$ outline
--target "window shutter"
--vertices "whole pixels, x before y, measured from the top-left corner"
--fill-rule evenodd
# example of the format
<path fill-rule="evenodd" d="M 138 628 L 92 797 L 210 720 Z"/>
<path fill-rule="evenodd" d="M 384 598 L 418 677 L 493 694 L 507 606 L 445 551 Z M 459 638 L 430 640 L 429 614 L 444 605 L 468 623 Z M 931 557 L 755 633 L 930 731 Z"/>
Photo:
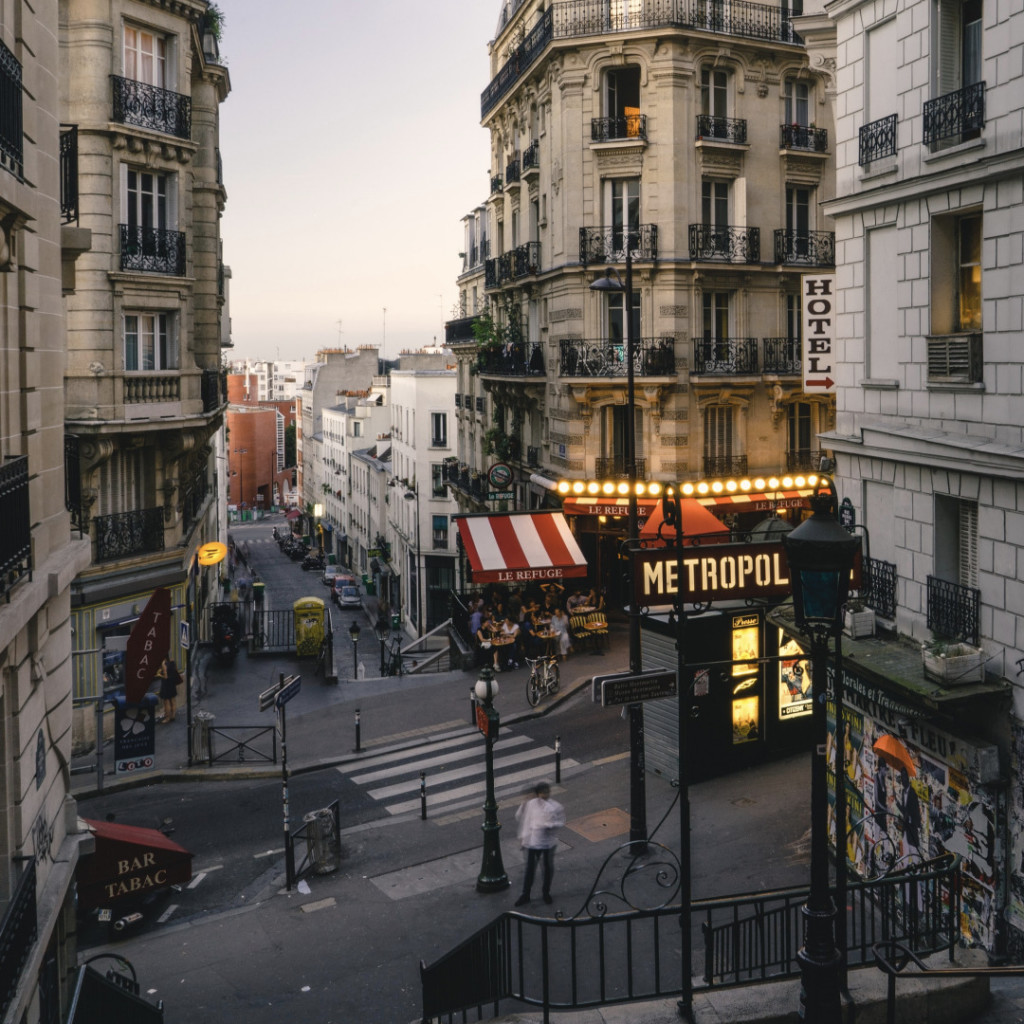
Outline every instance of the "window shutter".
<path fill-rule="evenodd" d="M 960 501 L 959 507 L 959 581 L 963 586 L 977 587 L 977 503 L 968 501 Z"/>
<path fill-rule="evenodd" d="M 960 89 L 960 48 L 962 13 L 962 0 L 939 0 L 938 11 L 937 70 L 937 95 L 942 96 Z"/>

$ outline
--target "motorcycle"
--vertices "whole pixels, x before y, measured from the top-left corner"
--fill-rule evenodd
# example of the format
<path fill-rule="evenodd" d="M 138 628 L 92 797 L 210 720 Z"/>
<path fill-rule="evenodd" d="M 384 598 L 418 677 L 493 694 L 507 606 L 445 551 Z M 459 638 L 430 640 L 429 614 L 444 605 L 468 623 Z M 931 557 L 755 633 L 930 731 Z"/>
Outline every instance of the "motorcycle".
<path fill-rule="evenodd" d="M 302 565 L 302 570 L 315 570 L 322 571 L 325 564 L 325 560 L 323 554 L 307 554 L 303 560 Z"/>
<path fill-rule="evenodd" d="M 225 665 L 232 664 L 237 654 L 239 646 L 239 626 L 237 616 L 234 610 L 230 607 L 220 606 L 214 610 L 212 623 L 213 631 L 213 646 L 214 654 L 220 664 Z"/>

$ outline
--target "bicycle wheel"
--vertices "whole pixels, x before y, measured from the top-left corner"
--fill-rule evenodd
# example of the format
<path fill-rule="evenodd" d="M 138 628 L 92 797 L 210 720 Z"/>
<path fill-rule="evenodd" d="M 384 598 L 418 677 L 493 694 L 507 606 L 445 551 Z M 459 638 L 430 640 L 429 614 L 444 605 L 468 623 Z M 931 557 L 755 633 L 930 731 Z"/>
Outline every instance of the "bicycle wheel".
<path fill-rule="evenodd" d="M 560 678 L 559 668 L 557 664 L 552 663 L 548 665 L 547 674 L 547 689 L 549 693 L 553 694 L 558 691 Z"/>
<path fill-rule="evenodd" d="M 539 704 L 541 697 L 541 689 L 535 672 L 532 671 L 527 681 L 527 699 L 531 707 L 535 707 Z"/>

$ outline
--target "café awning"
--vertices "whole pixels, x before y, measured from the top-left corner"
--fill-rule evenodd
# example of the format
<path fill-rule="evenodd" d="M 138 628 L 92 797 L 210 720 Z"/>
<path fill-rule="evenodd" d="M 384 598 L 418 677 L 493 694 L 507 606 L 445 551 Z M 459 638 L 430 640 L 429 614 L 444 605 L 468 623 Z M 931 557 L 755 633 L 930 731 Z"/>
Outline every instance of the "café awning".
<path fill-rule="evenodd" d="M 469 560 L 474 583 L 513 583 L 585 576 L 588 571 L 586 561 L 562 513 L 558 512 L 531 512 L 458 516 L 454 517 Z"/>
<path fill-rule="evenodd" d="M 725 534 L 727 540 L 730 528 L 697 501 L 690 498 L 681 498 L 680 503 L 684 540 L 697 536 L 705 537 L 710 534 Z M 663 524 L 662 506 L 660 500 L 639 532 L 639 537 L 644 540 L 675 541 L 676 529 Z"/>
<path fill-rule="evenodd" d="M 156 830 L 91 819 L 82 819 L 95 837 L 95 851 L 80 860 L 76 873 L 79 905 L 84 909 L 108 905 L 126 897 L 142 897 L 172 884 L 188 882 L 192 878 L 191 853 Z"/>
<path fill-rule="evenodd" d="M 618 517 L 628 516 L 628 497 L 576 496 L 569 496 L 564 499 L 562 508 L 563 514 L 582 515 L 598 515 Z M 659 500 L 650 498 L 637 498 L 638 519 L 646 519 L 659 504 Z"/>

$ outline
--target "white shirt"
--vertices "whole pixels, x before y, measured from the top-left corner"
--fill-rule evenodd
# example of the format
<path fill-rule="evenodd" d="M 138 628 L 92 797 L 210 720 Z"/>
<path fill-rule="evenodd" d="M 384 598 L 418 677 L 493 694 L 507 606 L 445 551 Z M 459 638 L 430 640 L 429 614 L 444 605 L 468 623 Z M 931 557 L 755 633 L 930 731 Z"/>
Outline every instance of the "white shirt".
<path fill-rule="evenodd" d="M 519 827 L 519 836 L 522 847 L 528 849 L 551 849 L 557 844 L 555 832 L 565 824 L 564 810 L 561 804 L 549 798 L 545 799 L 538 796 L 520 805 L 516 812 L 516 817 Z"/>

